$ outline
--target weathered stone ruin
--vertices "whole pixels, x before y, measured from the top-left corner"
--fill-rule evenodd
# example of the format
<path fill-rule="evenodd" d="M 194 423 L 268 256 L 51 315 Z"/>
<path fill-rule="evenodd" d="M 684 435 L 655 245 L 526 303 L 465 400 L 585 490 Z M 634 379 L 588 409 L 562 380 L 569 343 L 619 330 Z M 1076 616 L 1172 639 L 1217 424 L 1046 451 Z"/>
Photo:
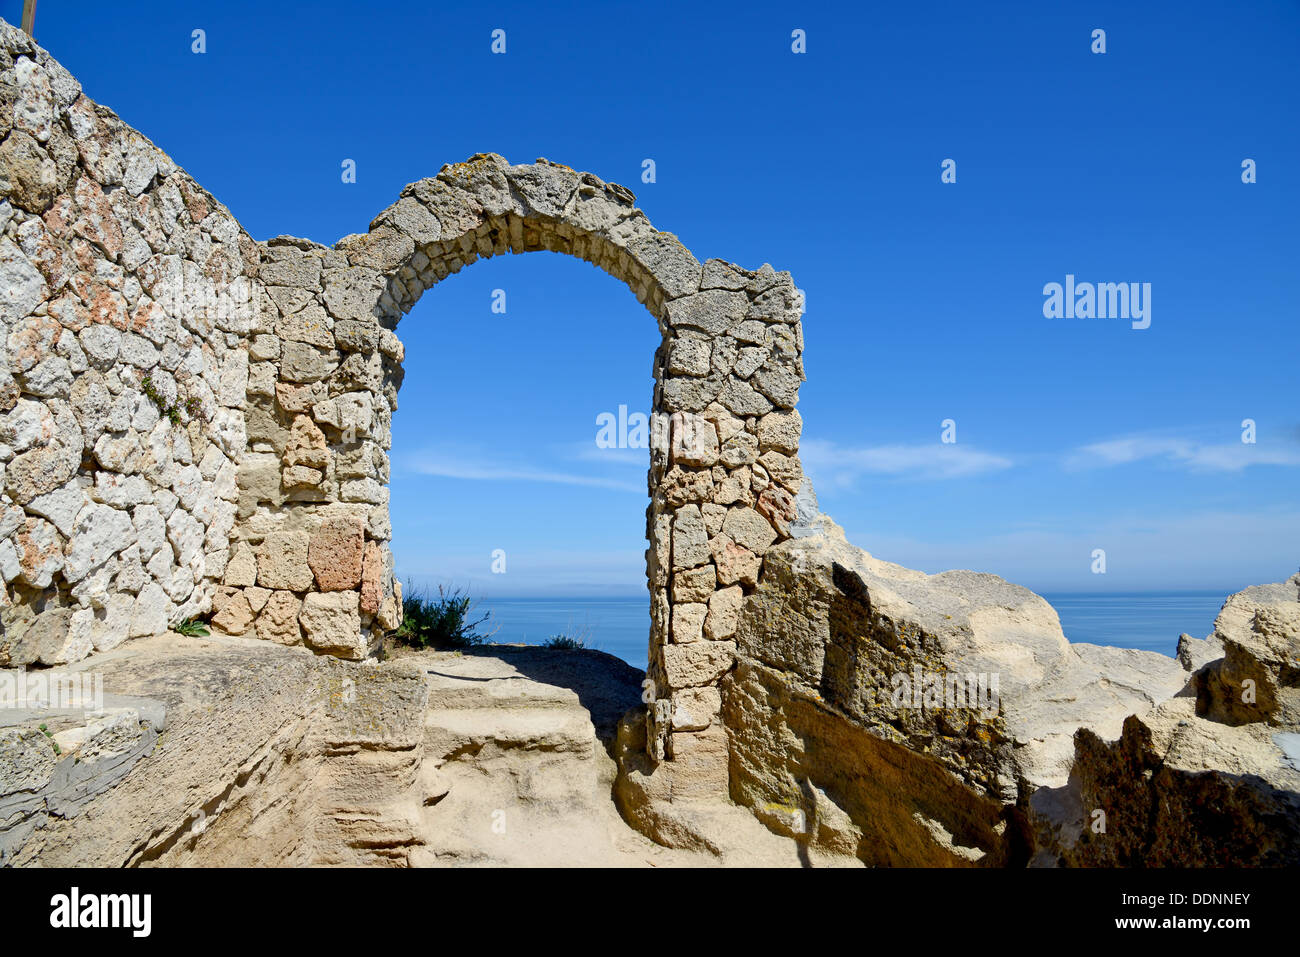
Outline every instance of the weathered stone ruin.
<path fill-rule="evenodd" d="M 684 861 L 978 865 L 1294 863 L 1300 858 L 1297 656 L 1300 644 L 1300 578 L 1232 596 L 1208 640 L 1185 639 L 1180 658 L 1067 643 L 1048 603 L 993 576 L 958 571 L 927 577 L 854 549 L 817 507 L 799 460 L 803 299 L 788 273 L 696 258 L 671 234 L 655 230 L 625 188 L 544 160 L 518 166 L 484 153 L 410 185 L 369 227 L 328 247 L 286 235 L 261 243 L 151 142 L 83 94 L 76 80 L 26 35 L 0 21 L 0 667 L 104 678 L 106 710 L 82 721 L 79 708 L 0 707 L 0 853 L 15 863 L 531 863 L 594 846 L 643 861 L 674 847 Z M 483 664 L 483 696 L 461 690 L 453 661 L 374 662 L 378 641 L 402 619 L 388 508 L 390 427 L 403 372 L 398 322 L 430 286 L 482 257 L 541 249 L 579 256 L 625 282 L 658 323 L 647 512 L 650 694 L 621 668 L 586 654 L 564 669 L 526 655 Z M 527 783 L 483 802 L 519 802 L 535 829 L 531 852 L 490 850 L 469 782 L 494 773 Z M 932 675 L 972 681 L 969 697 L 930 700 L 918 685 Z M 188 617 L 209 617 L 217 634 L 203 641 L 158 635 Z M 655 843 L 629 844 L 611 808 Z M 918 687 L 899 697 L 897 676 L 916 676 Z"/>

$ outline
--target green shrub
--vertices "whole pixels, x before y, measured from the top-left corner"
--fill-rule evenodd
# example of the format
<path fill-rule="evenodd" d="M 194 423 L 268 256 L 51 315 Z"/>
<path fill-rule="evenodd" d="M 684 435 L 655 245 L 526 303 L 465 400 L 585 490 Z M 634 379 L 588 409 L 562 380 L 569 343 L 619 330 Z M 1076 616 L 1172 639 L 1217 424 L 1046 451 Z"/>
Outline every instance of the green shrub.
<path fill-rule="evenodd" d="M 553 635 L 542 643 L 542 647 L 550 649 L 567 650 L 581 650 L 590 647 L 588 643 L 590 636 L 586 627 L 575 632 Z"/>
<path fill-rule="evenodd" d="M 199 637 L 206 637 L 210 635 L 209 629 L 205 623 L 193 617 L 189 617 L 181 620 L 172 625 L 172 630 L 184 636 Z"/>
<path fill-rule="evenodd" d="M 403 595 L 403 620 L 395 635 L 396 640 L 416 648 L 435 648 L 444 649 L 472 647 L 483 643 L 492 635 L 480 633 L 479 628 L 491 617 L 487 613 L 473 620 L 473 610 L 476 603 L 458 589 L 449 590 L 440 585 L 436 597 L 408 583 L 408 588 Z"/>
<path fill-rule="evenodd" d="M 572 650 L 580 650 L 586 647 L 584 639 L 567 635 L 555 635 L 543 642 L 542 647 L 551 649 Z"/>

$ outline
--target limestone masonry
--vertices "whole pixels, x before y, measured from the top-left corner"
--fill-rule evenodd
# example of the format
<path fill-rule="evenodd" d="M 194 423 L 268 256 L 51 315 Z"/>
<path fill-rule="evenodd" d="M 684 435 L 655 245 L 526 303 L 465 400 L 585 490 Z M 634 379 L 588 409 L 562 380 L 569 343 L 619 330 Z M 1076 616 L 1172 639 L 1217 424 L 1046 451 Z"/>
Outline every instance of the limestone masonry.
<path fill-rule="evenodd" d="M 3 176 L 0 329 L 7 346 L 0 370 L 0 450 L 4 495 L 0 523 L 0 565 L 5 585 L 0 664 L 65 664 L 203 613 L 225 632 L 360 660 L 400 621 L 400 586 L 394 579 L 387 489 L 391 424 L 402 376 L 398 321 L 430 286 L 481 257 L 546 249 L 584 258 L 625 282 L 658 321 L 663 341 L 655 356 L 653 409 L 667 439 L 651 452 L 647 576 L 652 597 L 651 670 L 660 698 L 650 747 L 662 755 L 675 712 L 677 731 L 705 725 L 717 711 L 717 682 L 732 664 L 740 599 L 757 586 L 764 552 L 787 537 L 800 482 L 798 390 L 802 377 L 801 299 L 787 273 L 696 259 L 673 235 L 655 230 L 625 188 L 544 160 L 514 167 L 495 154 L 481 154 L 408 186 L 365 234 L 346 237 L 330 248 L 287 236 L 255 243 L 223 207 L 145 138 L 85 97 L 74 79 L 23 33 L 3 30 Z"/>

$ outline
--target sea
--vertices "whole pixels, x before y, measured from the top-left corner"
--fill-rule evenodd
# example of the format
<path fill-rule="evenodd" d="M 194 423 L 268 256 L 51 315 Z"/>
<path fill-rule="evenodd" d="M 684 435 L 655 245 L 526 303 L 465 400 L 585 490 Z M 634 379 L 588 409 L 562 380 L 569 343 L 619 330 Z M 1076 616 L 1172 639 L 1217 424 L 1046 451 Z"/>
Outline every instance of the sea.
<path fill-rule="evenodd" d="M 1129 593 L 1044 593 L 1059 615 L 1065 635 L 1072 641 L 1153 651 L 1173 657 L 1180 634 L 1185 632 L 1201 639 L 1209 634 L 1222 603 L 1232 591 L 1172 591 Z M 482 599 L 477 604 L 478 614 L 489 613 L 490 619 L 484 630 L 496 629 L 490 640 L 505 643 L 542 644 L 554 635 L 580 638 L 586 647 L 606 652 L 640 669 L 646 668 L 650 603 L 643 597 L 556 598 Z"/>

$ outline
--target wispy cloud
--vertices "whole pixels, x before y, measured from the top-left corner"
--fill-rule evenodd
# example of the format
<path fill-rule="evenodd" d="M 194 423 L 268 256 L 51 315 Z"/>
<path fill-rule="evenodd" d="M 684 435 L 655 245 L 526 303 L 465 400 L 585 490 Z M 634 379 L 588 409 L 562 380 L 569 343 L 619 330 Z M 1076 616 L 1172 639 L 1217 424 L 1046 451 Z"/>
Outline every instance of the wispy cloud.
<path fill-rule="evenodd" d="M 1009 458 L 958 443 L 946 444 L 935 442 L 910 445 L 887 445 L 857 448 L 840 446 L 826 440 L 805 440 L 799 453 L 806 469 L 820 486 L 847 486 L 866 475 L 935 480 L 963 478 L 1004 470 L 1015 464 Z"/>
<path fill-rule="evenodd" d="M 1253 465 L 1300 466 L 1300 449 L 1278 448 L 1238 442 L 1211 444 L 1188 439 L 1153 436 L 1127 436 L 1086 445 L 1068 454 L 1065 461 L 1066 466 L 1073 469 L 1118 466 L 1146 460 L 1157 460 L 1199 471 L 1239 471 Z"/>
<path fill-rule="evenodd" d="M 426 451 L 404 459 L 398 465 L 399 470 L 409 473 L 476 481 L 543 483 L 602 488 L 645 494 L 645 482 L 637 483 L 632 481 L 500 463 L 473 460 L 458 456 L 446 456 Z"/>
<path fill-rule="evenodd" d="M 602 448 L 592 443 L 580 443 L 573 447 L 572 454 L 575 460 L 597 462 L 622 466 L 633 466 L 644 470 L 649 468 L 650 454 L 648 448 Z"/>

